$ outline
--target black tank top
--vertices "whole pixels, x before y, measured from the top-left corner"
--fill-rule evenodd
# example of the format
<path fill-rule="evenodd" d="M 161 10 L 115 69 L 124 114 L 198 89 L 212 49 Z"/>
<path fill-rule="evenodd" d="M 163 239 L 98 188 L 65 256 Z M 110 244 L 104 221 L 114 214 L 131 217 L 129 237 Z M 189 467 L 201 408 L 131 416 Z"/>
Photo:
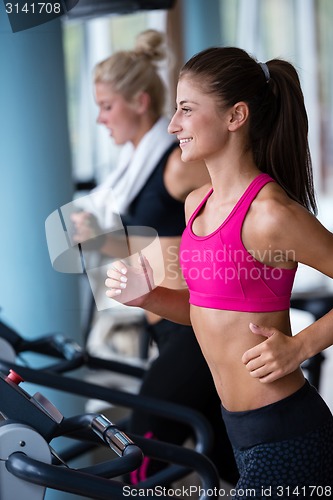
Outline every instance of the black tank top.
<path fill-rule="evenodd" d="M 124 226 L 148 226 L 154 228 L 160 237 L 167 236 L 180 236 L 185 228 L 184 203 L 177 200 L 170 195 L 165 187 L 163 177 L 165 166 L 170 155 L 175 148 L 180 146 L 176 143 L 170 146 L 158 163 L 144 186 L 132 202 L 126 215 L 121 216 Z"/>

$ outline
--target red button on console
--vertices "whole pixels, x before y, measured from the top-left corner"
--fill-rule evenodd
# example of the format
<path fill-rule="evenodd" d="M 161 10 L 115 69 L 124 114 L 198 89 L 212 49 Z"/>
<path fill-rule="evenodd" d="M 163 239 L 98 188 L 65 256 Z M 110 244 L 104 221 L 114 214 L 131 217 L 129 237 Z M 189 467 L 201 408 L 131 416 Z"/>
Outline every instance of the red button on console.
<path fill-rule="evenodd" d="M 10 380 L 17 385 L 18 385 L 25 380 L 18 374 L 13 370 L 11 369 L 9 370 L 9 374 L 6 378 L 6 380 Z"/>

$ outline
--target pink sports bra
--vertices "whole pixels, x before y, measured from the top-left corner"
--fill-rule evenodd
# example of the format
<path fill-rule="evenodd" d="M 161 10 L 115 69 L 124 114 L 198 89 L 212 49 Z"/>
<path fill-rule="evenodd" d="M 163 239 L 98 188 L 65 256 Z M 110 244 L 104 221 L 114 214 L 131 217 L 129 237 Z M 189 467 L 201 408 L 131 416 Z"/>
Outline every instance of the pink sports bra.
<path fill-rule="evenodd" d="M 190 293 L 190 303 L 194 305 L 209 308 L 248 312 L 268 312 L 289 309 L 291 292 L 297 268 L 291 269 L 273 267 L 262 263 L 253 257 L 243 244 L 241 234 L 244 220 L 252 202 L 264 185 L 274 181 L 268 174 L 260 174 L 251 183 L 241 197 L 229 215 L 217 230 L 206 236 L 198 236 L 193 233 L 192 228 L 193 221 L 212 193 L 213 189 L 209 191 L 190 218 L 182 236 L 180 251 L 180 261 L 184 277 L 187 283 Z"/>

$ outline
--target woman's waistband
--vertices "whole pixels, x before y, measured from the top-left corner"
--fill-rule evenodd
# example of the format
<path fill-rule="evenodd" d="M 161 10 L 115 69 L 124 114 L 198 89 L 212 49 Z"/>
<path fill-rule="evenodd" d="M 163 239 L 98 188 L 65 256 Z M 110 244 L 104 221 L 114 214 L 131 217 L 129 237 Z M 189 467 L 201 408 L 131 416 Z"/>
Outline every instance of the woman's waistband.
<path fill-rule="evenodd" d="M 233 446 L 238 449 L 246 449 L 254 446 L 260 444 L 280 441 L 297 437 L 313 431 L 319 427 L 327 424 L 331 421 L 333 424 L 333 418 L 330 410 L 315 388 L 306 381 L 304 385 L 297 391 L 293 394 L 279 401 L 257 409 L 247 411 L 233 412 L 228 411 L 222 405 L 222 414 L 226 427 L 229 438 Z"/>

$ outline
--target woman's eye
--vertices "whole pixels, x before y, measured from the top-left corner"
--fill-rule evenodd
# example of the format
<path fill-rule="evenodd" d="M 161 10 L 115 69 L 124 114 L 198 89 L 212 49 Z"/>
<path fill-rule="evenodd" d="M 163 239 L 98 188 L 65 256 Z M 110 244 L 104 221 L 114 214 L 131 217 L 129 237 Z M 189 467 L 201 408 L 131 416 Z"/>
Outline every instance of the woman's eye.
<path fill-rule="evenodd" d="M 181 108 L 184 114 L 185 113 L 186 114 L 190 112 L 192 110 L 190 108 L 184 107 L 182 108 Z"/>

